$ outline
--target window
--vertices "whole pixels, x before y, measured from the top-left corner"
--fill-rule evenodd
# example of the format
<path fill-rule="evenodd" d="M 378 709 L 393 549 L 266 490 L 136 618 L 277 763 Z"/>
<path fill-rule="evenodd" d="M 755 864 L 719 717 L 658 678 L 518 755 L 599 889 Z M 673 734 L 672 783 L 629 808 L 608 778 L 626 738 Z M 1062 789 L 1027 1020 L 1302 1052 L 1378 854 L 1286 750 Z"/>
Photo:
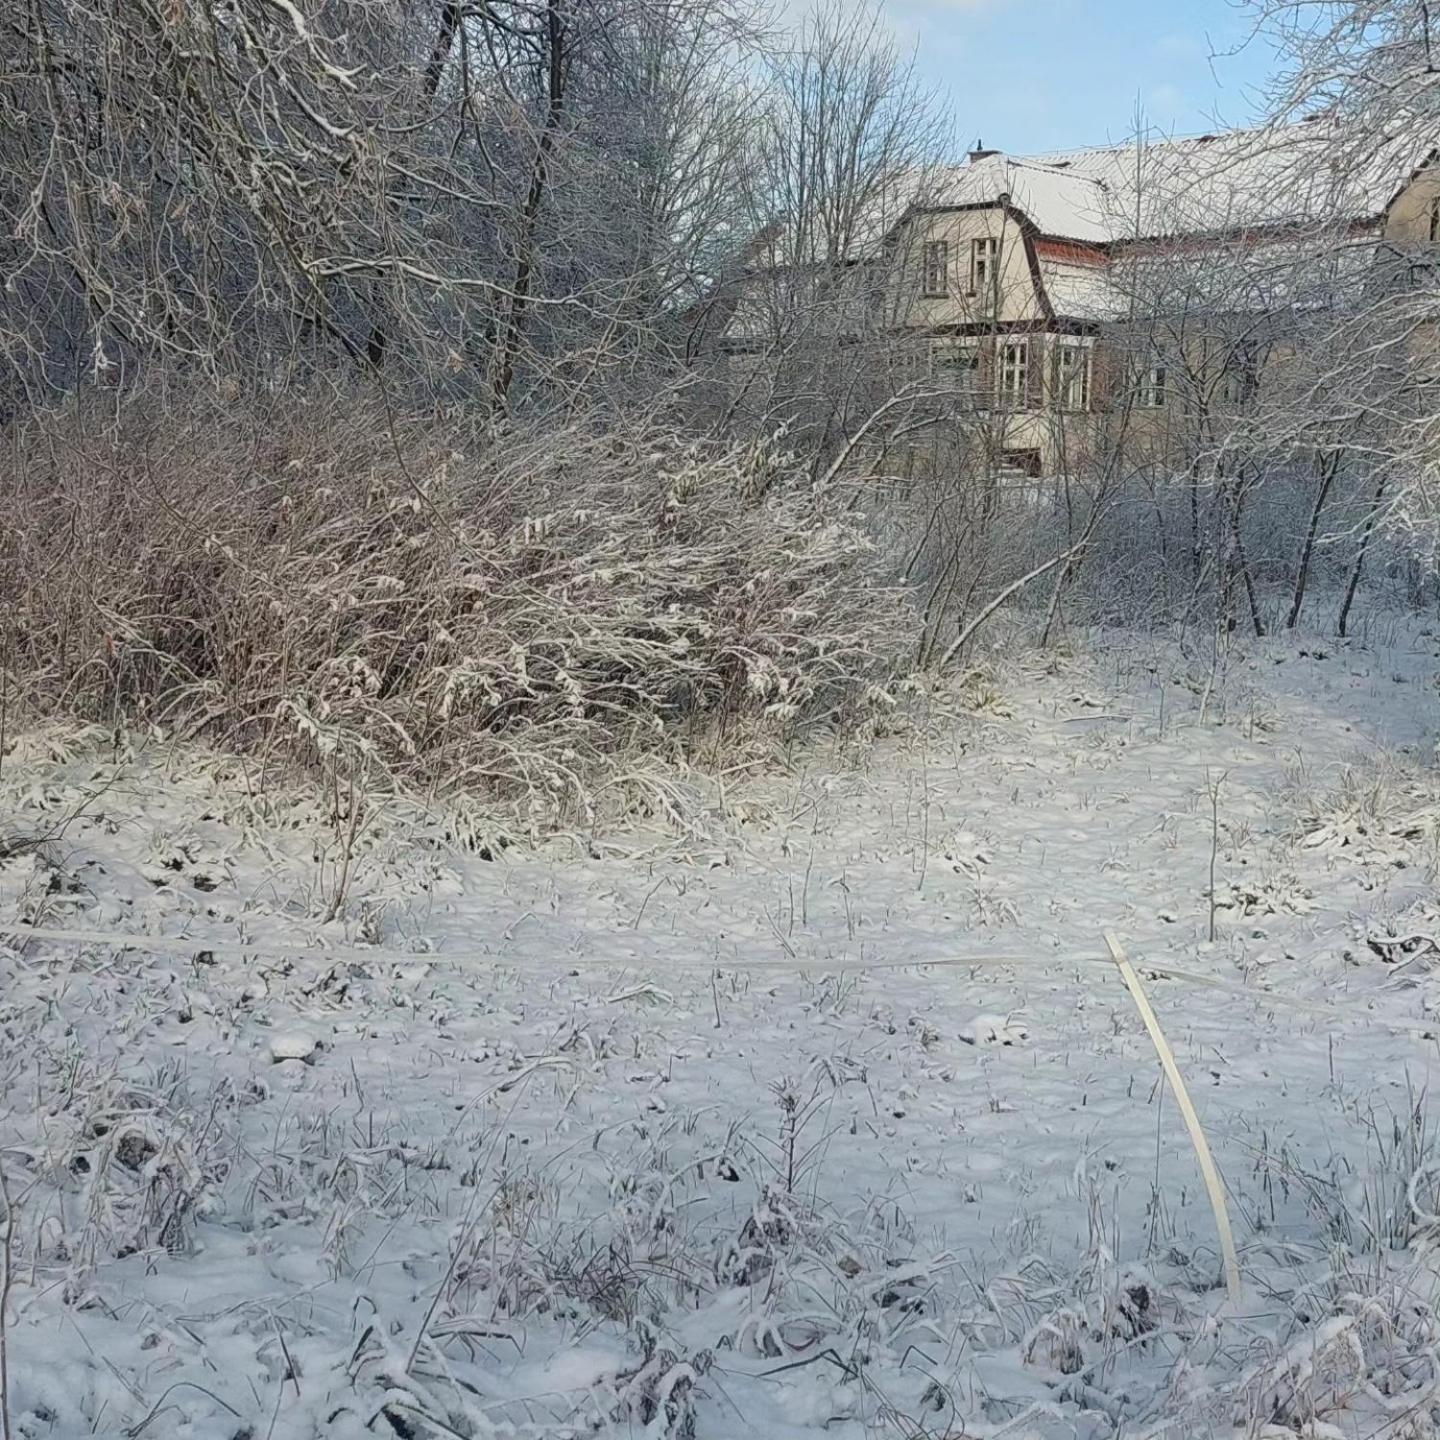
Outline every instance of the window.
<path fill-rule="evenodd" d="M 1136 389 L 1136 403 L 1141 409 L 1162 409 L 1166 404 L 1167 371 L 1163 364 L 1156 363 L 1141 370 Z"/>
<path fill-rule="evenodd" d="M 1222 403 L 1230 405 L 1242 405 L 1253 399 L 1259 389 L 1259 357 L 1255 344 L 1248 342 L 1242 342 L 1235 345 L 1226 358 L 1225 368 L 1221 378 L 1220 390 Z"/>
<path fill-rule="evenodd" d="M 948 242 L 943 240 L 925 242 L 923 249 L 923 275 L 922 284 L 924 296 L 943 297 L 948 293 Z"/>
<path fill-rule="evenodd" d="M 999 473 L 1002 478 L 1012 477 L 1027 479 L 1039 479 L 1042 474 L 1042 456 L 1038 449 L 1003 450 L 1000 458 Z"/>
<path fill-rule="evenodd" d="M 1088 412 L 1091 404 L 1092 364 L 1092 352 L 1089 346 L 1077 341 L 1061 342 L 1056 350 L 1056 401 L 1062 410 Z"/>
<path fill-rule="evenodd" d="M 1239 405 L 1245 398 L 1246 387 L 1244 376 L 1237 369 L 1227 369 L 1222 376 L 1221 387 L 1221 399 L 1223 403 L 1230 405 Z"/>
<path fill-rule="evenodd" d="M 1028 372 L 1029 350 L 1028 341 L 1022 340 L 1004 343 L 1001 353 L 1000 386 L 1000 399 L 1002 404 L 1015 407 L 1025 407 L 1028 397 Z"/>
<path fill-rule="evenodd" d="M 934 375 L 946 380 L 967 391 L 978 392 L 980 384 L 981 354 L 979 344 L 937 342 L 931 349 L 931 368 Z"/>
<path fill-rule="evenodd" d="M 973 295 L 982 293 L 995 284 L 998 276 L 999 240 L 992 237 L 972 240 L 969 293 Z"/>

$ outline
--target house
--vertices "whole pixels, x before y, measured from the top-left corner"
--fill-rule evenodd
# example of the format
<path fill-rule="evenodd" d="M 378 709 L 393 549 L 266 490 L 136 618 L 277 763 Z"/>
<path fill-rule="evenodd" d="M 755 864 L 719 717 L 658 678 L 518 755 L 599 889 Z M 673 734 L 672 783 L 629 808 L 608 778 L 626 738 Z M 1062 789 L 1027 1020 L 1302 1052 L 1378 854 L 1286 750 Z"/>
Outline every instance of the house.
<path fill-rule="evenodd" d="M 885 277 L 870 286 L 879 328 L 911 350 L 913 372 L 952 389 L 984 423 L 997 468 L 1033 476 L 1061 473 L 1097 451 L 1106 415 L 1125 410 L 1128 453 L 1165 452 L 1178 413 L 1199 396 L 1218 410 L 1241 405 L 1255 389 L 1258 340 L 1275 341 L 1260 321 L 1304 308 L 1306 278 L 1323 265 L 1342 265 L 1359 285 L 1378 248 L 1423 249 L 1440 244 L 1440 174 L 1407 139 L 1364 157 L 1350 154 L 1331 124 L 1322 119 L 1275 131 L 1240 131 L 1022 157 L 976 148 L 965 163 L 935 174 L 878 243 L 853 263 Z M 757 349 L 754 333 L 734 335 L 735 349 Z M 1169 331 L 1174 345 L 1155 343 Z"/>

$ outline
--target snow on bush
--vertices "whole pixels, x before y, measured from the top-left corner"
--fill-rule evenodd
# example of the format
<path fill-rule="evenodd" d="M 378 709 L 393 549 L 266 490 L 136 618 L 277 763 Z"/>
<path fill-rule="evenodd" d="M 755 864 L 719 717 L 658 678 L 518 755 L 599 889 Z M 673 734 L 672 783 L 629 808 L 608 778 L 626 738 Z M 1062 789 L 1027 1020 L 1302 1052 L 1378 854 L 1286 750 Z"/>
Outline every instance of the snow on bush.
<path fill-rule="evenodd" d="M 181 423 L 134 403 L 111 425 L 38 421 L 17 437 L 7 543 L 0 553 L 0 598 L 13 626 L 11 669 L 34 711 L 144 721 L 273 760 L 304 761 L 351 778 L 366 768 L 421 789 L 458 788 L 514 804 L 521 822 L 537 826 L 671 800 L 647 772 L 649 758 L 720 760 L 738 747 L 785 742 L 807 724 L 851 729 L 891 704 L 890 682 L 909 631 L 903 594 L 887 585 L 857 515 L 842 513 L 798 477 L 774 446 L 709 447 L 622 423 L 499 433 L 418 420 L 402 430 L 364 405 L 300 400 L 264 417 L 197 410 Z"/>

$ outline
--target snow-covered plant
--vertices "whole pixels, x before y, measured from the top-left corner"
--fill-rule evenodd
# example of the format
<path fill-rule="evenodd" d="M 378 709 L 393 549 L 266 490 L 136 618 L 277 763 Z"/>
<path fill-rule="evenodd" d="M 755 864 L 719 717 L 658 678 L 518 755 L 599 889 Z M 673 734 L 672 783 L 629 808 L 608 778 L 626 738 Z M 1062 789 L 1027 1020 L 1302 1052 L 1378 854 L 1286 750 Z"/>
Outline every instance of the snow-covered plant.
<path fill-rule="evenodd" d="M 32 712 L 152 722 L 275 761 L 302 762 L 346 791 L 365 770 L 425 791 L 467 791 L 507 803 L 522 826 L 537 828 L 629 809 L 664 815 L 670 807 L 651 760 L 722 762 L 740 746 L 772 746 L 815 724 L 846 730 L 891 696 L 887 681 L 908 639 L 904 596 L 888 584 L 860 519 L 812 488 L 779 443 L 735 448 L 690 442 L 636 422 L 496 434 L 417 421 L 393 444 L 382 415 L 298 396 L 286 415 L 256 427 L 202 408 L 185 421 L 149 412 L 139 400 L 107 434 L 100 468 L 66 454 L 58 437 L 75 432 L 38 421 L 20 443 L 36 450 L 10 490 L 10 519 L 27 541 L 0 560 L 0 597 L 13 622 L 19 696 Z"/>
<path fill-rule="evenodd" d="M 1344 767 L 1334 787 L 1323 792 L 1297 778 L 1295 836 L 1303 848 L 1376 870 L 1403 869 L 1416 865 L 1433 865 L 1440 836 L 1440 804 L 1433 775 L 1423 770 L 1408 772 L 1393 763 Z"/>
<path fill-rule="evenodd" d="M 1338 1153 L 1322 1166 L 1295 1168 L 1294 1175 L 1309 1209 L 1332 1241 L 1350 1255 L 1365 1256 L 1388 1250 L 1400 1251 L 1420 1241 L 1432 1242 L 1440 1225 L 1435 1198 L 1435 1136 L 1424 1093 L 1411 1095 L 1408 1109 L 1388 1112 L 1365 1110 L 1355 1115 L 1368 1146 L 1361 1163 Z"/>

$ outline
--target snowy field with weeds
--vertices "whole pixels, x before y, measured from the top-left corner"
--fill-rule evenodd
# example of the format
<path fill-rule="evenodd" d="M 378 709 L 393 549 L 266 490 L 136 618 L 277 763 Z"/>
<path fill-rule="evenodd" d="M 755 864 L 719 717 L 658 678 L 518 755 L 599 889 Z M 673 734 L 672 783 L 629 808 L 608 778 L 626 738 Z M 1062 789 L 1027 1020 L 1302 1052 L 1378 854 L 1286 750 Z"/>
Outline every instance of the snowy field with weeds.
<path fill-rule="evenodd" d="M 1350 640 L 1236 642 L 1220 667 L 1208 649 L 1131 636 L 1083 636 L 1046 655 L 1008 646 L 865 751 L 792 748 L 786 768 L 673 777 L 668 817 L 521 843 L 483 810 L 358 794 L 341 781 L 287 788 L 249 761 L 140 733 L 57 725 L 11 733 L 0 758 L 0 1165 L 8 1222 L 0 1239 L 0 1356 L 8 1437 L 307 1437 L 904 1437 L 908 1440 L 1100 1440 L 1104 1437 L 1428 1437 L 1440 1435 L 1440 1115 L 1429 1095 L 1440 1050 L 1440 778 L 1433 768 L 1437 634 L 1382 614 Z M 1188 1082 L 1226 1183 L 1244 1292 L 1227 1301 L 1209 1201 L 1154 1049 L 1104 947 L 1108 927 L 1132 954 Z"/>

